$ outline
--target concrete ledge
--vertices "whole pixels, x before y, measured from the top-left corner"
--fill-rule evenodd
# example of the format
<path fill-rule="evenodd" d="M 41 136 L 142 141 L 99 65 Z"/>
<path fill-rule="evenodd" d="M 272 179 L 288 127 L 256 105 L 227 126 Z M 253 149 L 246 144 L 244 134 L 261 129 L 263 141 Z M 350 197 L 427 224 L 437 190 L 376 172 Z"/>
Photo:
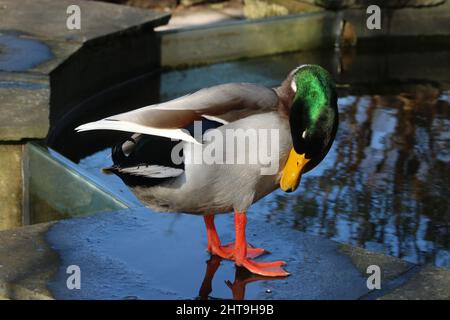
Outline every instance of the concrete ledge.
<path fill-rule="evenodd" d="M 235 22 L 207 27 L 202 27 L 163 31 L 157 32 L 161 42 L 161 66 L 166 67 L 176 67 L 210 63 L 229 60 L 254 57 L 303 50 L 308 50 L 323 47 L 329 47 L 333 46 L 337 36 L 336 31 L 339 25 L 335 19 L 334 13 L 326 12 L 315 13 L 239 22 Z"/>
<path fill-rule="evenodd" d="M 38 38 L 45 40 L 68 42 L 76 42 L 83 43 L 90 40 L 114 33 L 121 33 L 131 31 L 131 29 L 143 31 L 152 31 L 154 27 L 167 23 L 170 15 L 131 7 L 104 2 L 76 0 L 23 0 L 19 1 L 9 0 L 0 0 L 0 30 L 14 30 L 25 33 L 29 33 Z M 81 30 L 68 30 L 66 26 L 66 22 L 68 15 L 65 10 L 72 4 L 79 5 L 81 13 Z"/>
<path fill-rule="evenodd" d="M 169 15 L 135 8 L 94 1 L 70 0 L 53 1 L 49 0 L 26 0 L 18 2 L 14 0 L 0 0 L 0 88 L 0 105 L 3 111 L 0 117 L 0 140 L 15 141 L 31 138 L 45 138 L 53 121 L 59 120 L 64 110 L 60 111 L 61 106 L 72 106 L 102 90 L 124 80 L 141 75 L 155 68 L 159 64 L 158 46 L 154 38 L 153 28 L 168 21 Z M 66 25 L 67 7 L 72 4 L 80 5 L 81 11 L 81 30 L 69 30 Z"/>

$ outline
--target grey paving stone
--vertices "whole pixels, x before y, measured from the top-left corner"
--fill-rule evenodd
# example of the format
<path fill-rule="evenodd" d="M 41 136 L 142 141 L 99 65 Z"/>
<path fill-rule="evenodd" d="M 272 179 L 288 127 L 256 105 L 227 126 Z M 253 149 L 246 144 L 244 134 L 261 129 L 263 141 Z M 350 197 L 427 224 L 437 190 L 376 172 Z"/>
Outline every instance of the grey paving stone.
<path fill-rule="evenodd" d="M 52 223 L 44 223 L 0 232 L 0 241 L 2 245 L 0 247 L 0 298 L 15 299 L 51 299 L 52 297 L 46 287 L 47 283 L 58 267 L 58 257 L 56 253 L 52 251 L 44 240 L 44 236 L 46 231 Z"/>
<path fill-rule="evenodd" d="M 166 23 L 169 18 L 168 14 L 155 12 L 131 7 L 96 1 L 64 0 L 23 0 L 19 1 L 13 0 L 0 0 L 0 30 L 13 30 L 31 34 L 42 39 L 47 39 L 51 40 L 85 42 L 92 39 L 113 33 L 122 32 L 130 28 L 141 29 L 145 28 L 150 31 L 156 26 Z M 81 12 L 81 30 L 69 30 L 66 25 L 67 15 L 66 10 L 71 4 L 79 5 Z"/>
<path fill-rule="evenodd" d="M 424 267 L 413 277 L 403 285 L 395 289 L 394 291 L 383 296 L 379 299 L 386 300 L 450 300 L 450 268 L 440 268 L 429 265 Z"/>
<path fill-rule="evenodd" d="M 49 99 L 50 93 L 48 76 L 44 75 L 24 73 L 14 73 L 0 72 L 0 140 L 7 141 L 13 141 L 20 140 L 24 138 L 41 138 L 46 136 L 49 124 Z"/>

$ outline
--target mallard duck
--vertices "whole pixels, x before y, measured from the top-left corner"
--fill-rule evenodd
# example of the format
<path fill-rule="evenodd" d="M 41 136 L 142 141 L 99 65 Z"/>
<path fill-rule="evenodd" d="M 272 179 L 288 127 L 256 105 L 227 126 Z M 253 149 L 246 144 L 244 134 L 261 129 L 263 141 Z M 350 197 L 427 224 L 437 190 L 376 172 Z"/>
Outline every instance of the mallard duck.
<path fill-rule="evenodd" d="M 202 89 L 194 93 L 163 103 L 148 106 L 79 126 L 76 131 L 101 130 L 116 130 L 130 132 L 130 138 L 112 147 L 113 166 L 103 169 L 107 173 L 113 173 L 119 176 L 145 205 L 158 211 L 190 213 L 203 215 L 207 233 L 207 250 L 212 254 L 231 260 L 255 274 L 274 277 L 290 275 L 281 267 L 286 263 L 282 261 L 266 262 L 256 262 L 255 258 L 268 251 L 248 245 L 246 238 L 247 210 L 253 203 L 280 187 L 286 192 L 292 192 L 297 188 L 302 174 L 314 168 L 325 156 L 333 143 L 338 125 L 337 96 L 333 79 L 325 69 L 316 65 L 302 65 L 291 71 L 280 87 L 273 89 L 251 83 L 229 83 Z M 260 162 L 186 161 L 193 158 L 194 150 L 207 151 L 214 149 L 214 156 L 223 159 L 249 158 L 257 152 L 254 143 L 247 141 L 244 148 L 235 149 L 236 135 L 229 149 L 225 147 L 225 142 L 217 137 L 232 132 L 245 132 L 255 132 L 258 139 L 269 135 L 265 130 L 275 132 L 272 144 L 278 151 L 271 159 L 269 164 Z M 214 224 L 214 214 L 234 212 L 235 225 L 235 242 L 222 246 Z M 273 172 L 262 174 L 262 170 L 269 167 L 277 168 Z M 194 133 L 200 124 L 201 132 Z"/>

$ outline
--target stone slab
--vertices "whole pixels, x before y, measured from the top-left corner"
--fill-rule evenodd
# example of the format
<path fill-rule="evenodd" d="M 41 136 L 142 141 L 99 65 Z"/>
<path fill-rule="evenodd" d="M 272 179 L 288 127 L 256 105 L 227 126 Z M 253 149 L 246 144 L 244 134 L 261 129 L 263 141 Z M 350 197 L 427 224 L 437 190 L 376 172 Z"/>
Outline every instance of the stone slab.
<path fill-rule="evenodd" d="M 8 145 L 0 144 L 0 230 L 18 227 L 22 224 L 22 168 L 22 158 L 23 148 L 21 145 L 7 144 Z"/>
<path fill-rule="evenodd" d="M 0 91 L 0 141 L 16 141 L 32 138 L 45 138 L 53 121 L 59 121 L 68 106 L 72 107 L 98 92 L 121 82 L 153 70 L 159 63 L 159 49 L 152 28 L 168 22 L 169 14 L 95 1 L 76 1 L 26 0 L 22 1 L 8 0 L 0 0 Z M 81 30 L 69 30 L 66 25 L 67 7 L 74 4 L 81 8 Z"/>
<path fill-rule="evenodd" d="M 0 298 L 13 299 L 51 299 L 52 297 L 46 287 L 47 283 L 58 267 L 58 257 L 56 253 L 51 250 L 45 241 L 44 236 L 46 231 L 52 223 L 44 223 L 1 232 L 0 233 L 0 273 Z"/>
<path fill-rule="evenodd" d="M 392 292 L 387 294 L 380 298 L 383 300 L 450 300 L 450 268 L 440 268 L 429 265 L 424 267 L 409 281 L 405 284 L 397 288 Z"/>
<path fill-rule="evenodd" d="M 49 80 L 48 76 L 36 74 L 0 72 L 0 140 L 7 141 L 16 141 L 25 138 L 42 138 L 46 136 L 49 124 L 49 104 L 50 97 Z"/>
<path fill-rule="evenodd" d="M 243 10 L 246 16 L 251 19 L 261 18 L 265 17 L 274 16 L 284 15 L 296 13 L 314 12 L 319 11 L 324 9 L 311 3 L 305 3 L 304 1 L 268 0 L 245 0 Z"/>
<path fill-rule="evenodd" d="M 360 271 L 363 275 L 367 275 L 367 268 L 372 265 L 376 265 L 380 267 L 381 273 L 381 282 L 384 283 L 388 282 L 405 273 L 415 266 L 413 264 L 399 259 L 394 257 L 381 254 L 365 250 L 359 247 L 356 247 L 345 244 L 342 244 L 340 248 L 341 252 L 344 253 L 350 257 L 353 263 Z"/>
<path fill-rule="evenodd" d="M 156 26 L 167 23 L 170 15 L 166 13 L 159 13 L 147 10 L 97 1 L 65 0 L 23 0 L 19 1 L 13 0 L 0 0 L 0 30 L 13 30 L 31 34 L 42 39 L 54 40 L 66 42 L 84 42 L 113 33 L 144 29 L 150 31 Z M 66 25 L 68 15 L 66 11 L 68 7 L 73 4 L 78 5 L 81 11 L 81 30 L 69 30 Z"/>
<path fill-rule="evenodd" d="M 157 32 L 161 40 L 161 65 L 165 67 L 172 67 L 185 66 L 261 56 L 294 51 L 315 49 L 321 47 L 333 46 L 335 39 L 336 20 L 333 14 L 328 12 L 321 12 L 295 16 L 277 17 L 266 19 L 262 21 L 253 21 L 233 22 L 201 28 L 189 28 Z"/>

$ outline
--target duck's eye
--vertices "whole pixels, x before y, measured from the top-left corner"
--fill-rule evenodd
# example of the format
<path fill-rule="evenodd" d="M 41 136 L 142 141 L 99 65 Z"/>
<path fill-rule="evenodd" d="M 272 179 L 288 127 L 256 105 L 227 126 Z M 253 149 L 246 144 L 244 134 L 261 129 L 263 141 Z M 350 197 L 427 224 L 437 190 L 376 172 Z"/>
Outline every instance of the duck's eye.
<path fill-rule="evenodd" d="M 304 130 L 302 134 L 302 138 L 305 139 L 306 138 L 307 130 Z"/>
<path fill-rule="evenodd" d="M 295 80 L 292 80 L 291 83 L 291 87 L 294 92 L 295 94 L 297 90 L 297 86 Z"/>

